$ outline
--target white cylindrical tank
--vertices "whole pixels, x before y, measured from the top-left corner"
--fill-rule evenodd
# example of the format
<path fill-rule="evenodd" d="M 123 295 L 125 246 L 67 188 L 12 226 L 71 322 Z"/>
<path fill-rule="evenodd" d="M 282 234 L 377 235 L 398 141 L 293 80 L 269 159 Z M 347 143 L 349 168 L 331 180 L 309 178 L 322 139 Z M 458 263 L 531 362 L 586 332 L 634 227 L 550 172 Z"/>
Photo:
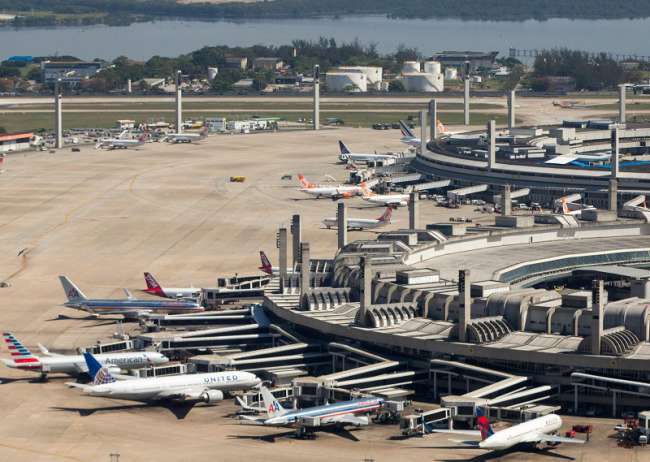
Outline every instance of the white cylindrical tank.
<path fill-rule="evenodd" d="M 424 67 L 423 72 L 426 73 L 435 74 L 439 74 L 443 71 L 441 71 L 441 66 L 440 62 L 436 61 L 428 61 L 424 63 Z"/>
<path fill-rule="evenodd" d="M 367 92 L 367 78 L 364 72 L 356 71 L 334 71 L 332 72 L 328 72 L 326 76 L 326 83 L 329 91 L 338 92 L 344 91 L 349 92 Z"/>
<path fill-rule="evenodd" d="M 339 71 L 357 71 L 362 72 L 366 75 L 367 87 L 376 90 L 380 90 L 383 78 L 383 67 L 367 66 L 343 66 L 336 69 Z"/>
<path fill-rule="evenodd" d="M 215 79 L 218 73 L 218 68 L 214 67 L 208 67 L 208 80 L 211 81 Z"/>
<path fill-rule="evenodd" d="M 402 70 L 402 74 L 407 74 L 420 72 L 420 62 L 418 61 L 407 61 L 403 62 Z"/>
<path fill-rule="evenodd" d="M 406 91 L 419 92 L 440 92 L 444 91 L 444 79 L 442 74 L 418 73 L 410 73 L 408 74 L 403 74 L 402 81 L 406 90 Z"/>
<path fill-rule="evenodd" d="M 453 67 L 446 67 L 444 72 L 444 76 L 446 80 L 457 80 L 458 78 L 458 69 Z"/>

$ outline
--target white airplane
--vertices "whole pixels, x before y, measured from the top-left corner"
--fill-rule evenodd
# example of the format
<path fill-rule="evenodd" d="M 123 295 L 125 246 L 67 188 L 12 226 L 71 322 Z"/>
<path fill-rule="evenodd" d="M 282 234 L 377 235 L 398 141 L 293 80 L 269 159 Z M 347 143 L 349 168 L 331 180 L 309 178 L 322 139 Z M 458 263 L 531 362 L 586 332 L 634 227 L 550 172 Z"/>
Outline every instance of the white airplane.
<path fill-rule="evenodd" d="M 409 198 L 409 194 L 388 194 L 380 195 L 375 193 L 368 189 L 364 182 L 362 183 L 363 191 L 362 198 L 366 201 L 374 204 L 378 204 L 391 207 L 404 206 L 408 205 Z"/>
<path fill-rule="evenodd" d="M 247 390 L 260 384 L 261 380 L 253 374 L 248 372 L 232 371 L 211 373 L 189 374 L 154 377 L 119 381 L 89 353 L 84 354 L 90 376 L 94 379 L 92 384 L 66 383 L 70 386 L 82 389 L 84 393 L 94 396 L 145 402 L 152 401 L 172 400 L 179 401 L 200 401 L 208 403 L 212 403 L 223 400 L 225 392 Z"/>
<path fill-rule="evenodd" d="M 166 298 L 188 298 L 195 299 L 200 295 L 201 289 L 192 287 L 188 288 L 178 288 L 162 287 L 151 273 L 145 272 L 144 277 L 147 287 L 144 292 Z"/>
<path fill-rule="evenodd" d="M 208 128 L 204 127 L 199 133 L 171 133 L 164 136 L 161 141 L 164 141 L 172 143 L 191 143 L 197 141 L 207 138 L 208 134 Z"/>
<path fill-rule="evenodd" d="M 383 406 L 384 398 L 369 397 L 301 409 L 284 409 L 278 401 L 265 386 L 260 387 L 266 413 L 266 418 L 257 418 L 249 416 L 240 416 L 245 420 L 252 421 L 266 426 L 295 427 L 304 431 L 305 427 L 319 427 L 341 425 L 348 425 L 359 427 L 369 425 L 370 421 L 368 414 L 377 410 Z M 242 404 L 242 400 L 237 400 Z"/>
<path fill-rule="evenodd" d="M 4 332 L 3 337 L 12 355 L 12 360 L 2 359 L 3 363 L 10 368 L 40 372 L 43 379 L 50 373 L 64 373 L 72 376 L 76 376 L 89 372 L 83 355 L 64 355 L 50 352 L 42 345 L 38 345 L 43 356 L 36 356 L 27 348 L 10 332 Z M 112 353 L 98 354 L 96 358 L 98 362 L 112 372 L 117 374 L 124 370 L 142 368 L 148 366 L 168 363 L 169 359 L 161 353 L 155 352 L 114 352 Z"/>
<path fill-rule="evenodd" d="M 552 445 L 563 443 L 584 444 L 584 440 L 559 436 L 555 435 L 562 425 L 562 418 L 555 414 L 551 414 L 527 421 L 498 432 L 494 432 L 487 418 L 479 411 L 478 422 L 479 430 L 434 430 L 435 433 L 444 433 L 466 435 L 480 437 L 481 441 L 453 441 L 463 446 L 491 450 L 505 450 L 521 444 L 534 444 L 545 443 Z"/>
<path fill-rule="evenodd" d="M 340 140 L 338 141 L 340 150 L 339 159 L 343 162 L 364 162 L 368 163 L 373 162 L 379 162 L 391 159 L 396 159 L 398 156 L 394 154 L 387 153 L 381 154 L 373 153 L 375 154 L 367 153 L 355 153 L 351 152 L 349 148 Z"/>
<path fill-rule="evenodd" d="M 404 121 L 400 119 L 399 123 L 402 136 L 403 137 L 399 140 L 403 143 L 413 147 L 419 147 L 421 143 L 420 138 L 416 136 Z"/>
<path fill-rule="evenodd" d="M 127 149 L 131 147 L 135 147 L 143 145 L 148 137 L 148 133 L 143 133 L 136 139 L 130 139 L 124 138 L 129 131 L 125 130 L 117 138 L 107 139 L 101 139 L 96 143 L 95 149 L 103 148 L 112 150 L 115 149 Z"/>
<path fill-rule="evenodd" d="M 273 276 L 278 276 L 280 273 L 279 267 L 273 266 L 269 259 L 264 251 L 260 251 L 261 266 L 258 269 L 267 274 Z M 288 267 L 287 272 L 289 274 L 293 274 L 293 269 Z"/>
<path fill-rule="evenodd" d="M 342 185 L 330 186 L 311 183 L 307 181 L 303 175 L 298 176 L 301 187 L 299 191 L 316 197 L 318 199 L 322 197 L 328 198 L 335 200 L 349 198 L 362 194 L 362 190 L 364 183 L 358 186 Z"/>
<path fill-rule="evenodd" d="M 349 218 L 347 220 L 347 228 L 350 230 L 362 230 L 379 228 L 391 222 L 390 221 L 393 209 L 392 207 L 387 207 L 383 214 L 379 218 L 375 219 Z M 338 222 L 337 218 L 325 218 L 322 222 L 327 229 L 335 228 L 338 226 Z"/>
<path fill-rule="evenodd" d="M 603 161 L 607 161 L 611 159 L 611 151 L 610 153 L 592 154 L 565 154 L 556 156 L 546 161 L 545 160 L 545 164 L 566 165 L 570 163 L 575 161 L 598 162 Z"/>
<path fill-rule="evenodd" d="M 584 205 L 575 202 L 581 199 L 581 194 L 575 193 L 559 198 L 554 201 L 554 213 L 560 213 L 566 215 L 580 216 L 584 210 L 591 210 L 596 208 L 592 205 Z"/>

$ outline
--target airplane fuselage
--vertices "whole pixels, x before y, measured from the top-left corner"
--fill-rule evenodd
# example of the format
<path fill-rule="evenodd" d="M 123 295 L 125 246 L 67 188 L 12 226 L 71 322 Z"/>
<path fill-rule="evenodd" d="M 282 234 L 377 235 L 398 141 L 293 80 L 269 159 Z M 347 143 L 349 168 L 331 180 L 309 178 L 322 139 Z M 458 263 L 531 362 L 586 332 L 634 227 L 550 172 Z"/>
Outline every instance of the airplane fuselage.
<path fill-rule="evenodd" d="M 373 229 L 382 226 L 386 224 L 384 221 L 375 219 L 361 219 L 351 218 L 347 220 L 347 228 L 350 229 L 364 230 L 365 229 Z M 328 228 L 338 227 L 338 220 L 335 218 L 325 218 L 322 223 Z"/>
<path fill-rule="evenodd" d="M 378 410 L 383 404 L 383 398 L 362 398 L 333 404 L 313 407 L 295 411 L 291 411 L 283 415 L 269 418 L 264 421 L 264 425 L 289 425 L 295 423 L 300 419 L 306 417 L 320 417 L 320 419 L 325 419 L 334 418 L 338 416 L 353 414 L 365 414 Z"/>
<path fill-rule="evenodd" d="M 180 314 L 198 312 L 204 311 L 204 308 L 194 301 L 176 300 L 127 300 L 105 299 L 83 299 L 79 300 L 71 300 L 64 303 L 66 307 L 77 309 L 95 314 L 121 314 L 127 316 L 133 316 L 145 312 L 152 312 L 166 314 Z"/>
<path fill-rule="evenodd" d="M 562 419 L 557 414 L 549 414 L 508 428 L 495 433 L 479 443 L 479 447 L 483 449 L 498 450 L 508 449 L 519 444 L 526 443 L 531 443 L 531 439 L 534 440 L 534 435 L 553 434 L 561 428 L 562 424 Z"/>

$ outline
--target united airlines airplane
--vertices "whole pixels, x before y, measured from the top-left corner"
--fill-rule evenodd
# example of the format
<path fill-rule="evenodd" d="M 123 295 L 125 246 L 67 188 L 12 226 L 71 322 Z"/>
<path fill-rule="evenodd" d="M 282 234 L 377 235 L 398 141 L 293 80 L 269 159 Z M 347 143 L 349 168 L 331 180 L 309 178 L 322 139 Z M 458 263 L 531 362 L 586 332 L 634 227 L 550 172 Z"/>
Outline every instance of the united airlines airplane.
<path fill-rule="evenodd" d="M 200 312 L 205 310 L 198 302 L 189 300 L 143 300 L 134 298 L 127 290 L 128 299 L 89 299 L 83 293 L 74 283 L 64 276 L 59 277 L 68 300 L 63 304 L 67 307 L 95 314 L 123 315 L 127 318 L 137 318 L 140 314 L 149 313 L 176 314 Z"/>

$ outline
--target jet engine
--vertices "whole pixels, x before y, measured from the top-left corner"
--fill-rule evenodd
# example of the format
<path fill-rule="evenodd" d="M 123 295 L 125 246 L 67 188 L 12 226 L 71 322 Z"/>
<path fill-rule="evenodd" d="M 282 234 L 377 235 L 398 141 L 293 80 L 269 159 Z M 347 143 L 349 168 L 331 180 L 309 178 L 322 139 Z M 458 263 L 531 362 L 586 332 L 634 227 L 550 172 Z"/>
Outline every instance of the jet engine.
<path fill-rule="evenodd" d="M 207 390 L 200 394 L 199 399 L 204 402 L 208 404 L 218 402 L 224 399 L 224 395 L 222 391 L 216 390 Z"/>

